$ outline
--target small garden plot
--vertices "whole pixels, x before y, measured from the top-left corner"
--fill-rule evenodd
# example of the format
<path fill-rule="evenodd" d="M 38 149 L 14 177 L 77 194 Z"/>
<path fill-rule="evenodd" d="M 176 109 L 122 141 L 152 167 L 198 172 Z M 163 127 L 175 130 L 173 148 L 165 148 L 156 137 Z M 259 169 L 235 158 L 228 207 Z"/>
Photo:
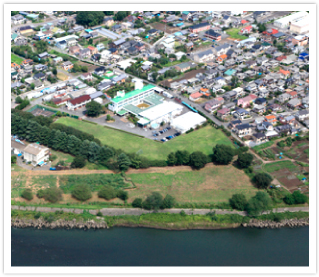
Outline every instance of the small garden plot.
<path fill-rule="evenodd" d="M 21 174 L 17 175 L 12 175 L 11 178 L 11 198 L 17 198 L 26 187 L 26 177 L 24 174 Z"/>
<path fill-rule="evenodd" d="M 256 151 L 257 154 L 258 152 L 258 151 L 262 150 L 271 146 L 274 144 L 274 141 L 271 141 L 264 143 L 253 147 L 252 149 Z"/>
<path fill-rule="evenodd" d="M 90 186 L 91 191 L 97 191 L 103 187 L 105 185 L 109 185 L 115 188 L 115 189 L 126 188 L 133 186 L 129 183 L 126 183 L 123 177 L 119 175 L 115 174 L 92 174 L 88 175 L 70 175 L 60 176 L 60 180 L 59 181 L 60 187 L 64 192 L 65 193 L 71 193 L 73 189 L 74 186 L 80 184 L 86 184 Z"/>
<path fill-rule="evenodd" d="M 292 172 L 294 172 L 298 171 L 298 167 L 290 161 L 277 161 L 279 162 L 270 163 L 265 165 L 265 169 L 268 173 L 272 173 L 276 171 L 283 170 L 281 169 L 286 169 Z"/>
<path fill-rule="evenodd" d="M 273 161 L 276 157 L 274 152 L 269 148 L 267 149 L 265 149 L 264 152 L 266 157 L 270 159 L 273 159 Z"/>
<path fill-rule="evenodd" d="M 57 180 L 57 176 L 53 175 L 49 175 L 47 176 L 34 176 L 32 179 L 31 183 L 32 189 L 34 192 L 38 190 L 43 189 L 54 187 L 56 187 Z"/>

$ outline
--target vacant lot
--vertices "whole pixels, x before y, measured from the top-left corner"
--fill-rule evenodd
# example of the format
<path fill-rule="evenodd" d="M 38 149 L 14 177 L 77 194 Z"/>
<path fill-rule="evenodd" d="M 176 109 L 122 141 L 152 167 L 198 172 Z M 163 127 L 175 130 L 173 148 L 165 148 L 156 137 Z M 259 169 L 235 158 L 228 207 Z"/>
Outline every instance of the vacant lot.
<path fill-rule="evenodd" d="M 126 133 L 112 129 L 106 128 L 99 125 L 95 125 L 74 119 L 65 117 L 57 120 L 56 122 L 70 126 L 82 131 L 92 134 L 102 142 L 103 144 L 111 146 L 117 149 L 121 149 L 126 152 L 131 153 L 135 153 L 137 152 L 141 155 L 153 160 L 160 159 L 166 160 L 168 153 L 179 150 L 187 150 L 190 152 L 197 151 L 201 151 L 207 154 L 212 154 L 212 148 L 217 144 L 224 144 L 232 146 L 231 141 L 219 130 L 217 130 L 210 126 L 207 126 L 198 130 L 194 131 L 189 134 L 184 134 L 165 143 L 161 143 L 148 139 L 139 137 Z"/>
<path fill-rule="evenodd" d="M 16 55 L 11 53 L 11 62 L 14 62 L 20 65 L 24 59 L 17 56 Z"/>
<path fill-rule="evenodd" d="M 233 28 L 226 30 L 226 32 L 229 36 L 230 34 L 230 37 L 235 39 L 242 40 L 247 39 L 247 37 L 239 34 L 237 33 L 241 30 L 238 28 Z"/>
<path fill-rule="evenodd" d="M 163 23 L 152 23 L 149 25 L 156 29 L 170 34 L 180 31 L 180 28 L 179 27 L 175 27 L 169 26 Z"/>
<path fill-rule="evenodd" d="M 57 78 L 60 80 L 65 81 L 69 79 L 69 77 L 65 74 L 61 72 L 58 72 L 57 74 Z"/>
<path fill-rule="evenodd" d="M 197 171 L 173 172 L 174 168 L 178 169 L 178 167 L 170 167 L 166 173 L 151 173 L 129 174 L 128 177 L 132 179 L 137 188 L 129 191 L 129 202 L 133 201 L 137 196 L 143 198 L 150 194 L 151 192 L 156 191 L 164 195 L 169 194 L 176 198 L 178 203 L 208 203 L 227 202 L 230 197 L 236 193 L 241 193 L 245 194 L 247 198 L 254 195 L 257 190 L 250 181 L 248 176 L 244 174 L 244 172 L 230 165 L 228 166 L 217 166 L 210 164 L 203 169 Z"/>
<path fill-rule="evenodd" d="M 183 76 L 177 79 L 175 79 L 171 81 L 163 80 L 165 81 L 160 82 L 161 85 L 165 87 L 169 87 L 170 85 L 170 83 L 174 82 L 178 82 L 184 79 L 190 79 L 195 77 L 196 75 L 196 74 L 200 73 L 204 73 L 205 71 L 205 69 L 196 69 L 198 70 L 193 70 L 182 75 Z"/>

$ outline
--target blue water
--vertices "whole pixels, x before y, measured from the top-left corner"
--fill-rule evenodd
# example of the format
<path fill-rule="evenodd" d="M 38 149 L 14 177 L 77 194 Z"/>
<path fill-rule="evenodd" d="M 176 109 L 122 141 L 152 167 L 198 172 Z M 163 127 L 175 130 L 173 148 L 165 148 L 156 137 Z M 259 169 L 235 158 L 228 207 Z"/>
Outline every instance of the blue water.
<path fill-rule="evenodd" d="M 202 230 L 172 231 L 141 228 L 113 228 L 106 230 L 55 230 L 17 229 L 12 228 L 11 246 L 12 250 L 12 266 L 309 266 L 309 227 L 303 227 L 292 229 L 287 228 L 277 229 L 256 229 L 244 228 L 220 230 Z"/>

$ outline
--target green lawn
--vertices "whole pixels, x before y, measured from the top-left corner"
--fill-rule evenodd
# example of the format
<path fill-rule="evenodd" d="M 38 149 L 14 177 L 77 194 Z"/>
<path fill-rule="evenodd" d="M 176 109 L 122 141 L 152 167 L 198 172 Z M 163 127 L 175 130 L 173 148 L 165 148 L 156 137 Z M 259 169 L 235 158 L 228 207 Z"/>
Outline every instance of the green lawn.
<path fill-rule="evenodd" d="M 287 169 L 291 171 L 293 171 L 297 169 L 297 166 L 295 165 L 290 161 L 277 161 L 279 162 L 270 163 L 266 164 L 265 167 L 265 171 L 269 173 L 270 173 L 283 169 Z"/>
<path fill-rule="evenodd" d="M 168 154 L 173 151 L 182 150 L 187 150 L 190 152 L 197 151 L 201 151 L 207 154 L 211 154 L 214 146 L 219 143 L 225 144 L 231 146 L 233 146 L 232 142 L 226 137 L 222 131 L 217 130 L 210 126 L 207 126 L 188 134 L 184 134 L 165 143 L 160 143 L 150 139 L 142 138 L 126 133 L 112 129 L 106 128 L 102 126 L 88 123 L 70 118 L 64 117 L 59 119 L 55 122 L 63 124 L 94 135 L 97 138 L 104 144 L 111 146 L 117 149 L 121 149 L 127 153 L 137 152 L 142 156 L 144 156 L 152 160 L 161 159 L 166 159 Z"/>
<path fill-rule="evenodd" d="M 17 56 L 16 55 L 11 53 L 11 62 L 14 62 L 20 65 L 24 59 Z"/>
<path fill-rule="evenodd" d="M 231 38 L 242 40 L 247 39 L 248 37 L 241 35 L 240 35 L 237 33 L 241 30 L 238 28 L 233 28 L 226 30 L 226 32 L 229 36 L 230 35 Z"/>
<path fill-rule="evenodd" d="M 257 191 L 249 179 L 249 177 L 242 171 L 231 165 L 227 166 L 215 166 L 210 165 L 199 171 L 189 171 L 181 172 L 175 171 L 176 167 L 168 167 L 166 173 L 149 173 L 129 174 L 128 176 L 133 181 L 137 188 L 129 191 L 129 202 L 133 201 L 136 197 L 144 198 L 155 190 L 164 196 L 169 194 L 176 198 L 176 201 L 181 204 L 184 203 L 198 203 L 205 204 L 210 203 L 227 202 L 232 195 L 238 193 L 242 193 L 248 198 L 254 195 Z"/>

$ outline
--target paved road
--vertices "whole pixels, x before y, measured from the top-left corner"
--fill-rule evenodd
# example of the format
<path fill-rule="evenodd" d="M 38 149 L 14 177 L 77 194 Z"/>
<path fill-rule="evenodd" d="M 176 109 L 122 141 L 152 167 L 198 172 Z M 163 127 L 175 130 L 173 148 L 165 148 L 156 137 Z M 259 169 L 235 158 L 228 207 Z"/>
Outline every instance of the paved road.
<path fill-rule="evenodd" d="M 100 210 L 103 216 L 108 216 L 131 215 L 139 215 L 151 213 L 155 213 L 152 211 L 136 208 L 104 208 L 99 210 L 95 209 L 90 209 L 89 212 L 95 216 Z M 173 214 L 177 214 L 183 211 L 190 216 L 192 214 L 197 215 L 204 215 L 208 213 L 213 211 L 217 214 L 238 214 L 243 216 L 247 215 L 247 212 L 216 209 L 213 210 L 209 209 L 166 209 L 162 210 L 159 210 L 158 213 L 166 213 L 168 212 Z M 83 209 L 63 208 L 38 207 L 26 206 L 27 207 L 21 206 L 11 205 L 11 210 L 22 210 L 26 211 L 27 210 L 43 212 L 50 212 L 61 211 L 79 214 L 83 213 Z M 309 212 L 309 207 L 290 207 L 288 208 L 282 208 L 274 209 L 271 211 L 280 213 L 288 211 L 292 212 L 296 212 L 300 211 Z M 262 214 L 267 214 L 270 212 L 265 212 Z"/>

